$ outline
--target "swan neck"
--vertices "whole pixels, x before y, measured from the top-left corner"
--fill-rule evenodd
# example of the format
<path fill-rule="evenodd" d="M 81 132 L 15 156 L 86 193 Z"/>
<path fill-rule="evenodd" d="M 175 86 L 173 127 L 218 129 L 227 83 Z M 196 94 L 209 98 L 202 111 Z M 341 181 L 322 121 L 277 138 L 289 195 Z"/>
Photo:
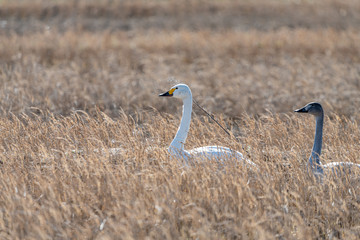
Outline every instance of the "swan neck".
<path fill-rule="evenodd" d="M 180 125 L 174 139 L 173 140 L 170 146 L 170 148 L 174 148 L 180 150 L 184 150 L 184 146 L 187 136 L 190 127 L 192 108 L 192 98 L 191 93 L 189 96 L 183 99 L 183 105 L 182 116 L 181 120 Z"/>
<path fill-rule="evenodd" d="M 316 125 L 314 143 L 311 155 L 309 159 L 309 162 L 313 170 L 315 169 L 318 173 L 318 171 L 322 171 L 320 159 L 320 157 L 322 146 L 322 142 L 323 128 L 324 116 L 322 112 L 321 115 L 317 116 L 316 117 Z"/>

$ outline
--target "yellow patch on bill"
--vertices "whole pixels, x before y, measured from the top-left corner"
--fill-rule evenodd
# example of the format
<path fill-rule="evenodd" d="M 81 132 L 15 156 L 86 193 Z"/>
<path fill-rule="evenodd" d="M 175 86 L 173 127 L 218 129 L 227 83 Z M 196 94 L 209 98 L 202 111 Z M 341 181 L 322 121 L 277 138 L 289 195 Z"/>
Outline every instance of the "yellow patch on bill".
<path fill-rule="evenodd" d="M 173 95 L 173 93 L 175 90 L 175 88 L 172 88 L 172 89 L 168 91 L 169 95 Z"/>

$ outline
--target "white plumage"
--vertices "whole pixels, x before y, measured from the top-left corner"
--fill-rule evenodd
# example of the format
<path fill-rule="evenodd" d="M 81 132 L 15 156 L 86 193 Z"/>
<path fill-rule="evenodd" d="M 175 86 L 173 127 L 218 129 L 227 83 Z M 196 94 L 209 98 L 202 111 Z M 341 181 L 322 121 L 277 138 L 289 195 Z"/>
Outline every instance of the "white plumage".
<path fill-rule="evenodd" d="M 184 146 L 190 126 L 193 100 L 192 99 L 192 94 L 190 88 L 185 84 L 178 84 L 171 88 L 169 91 L 159 95 L 163 97 L 173 97 L 181 99 L 183 102 L 183 110 L 182 117 L 179 128 L 173 140 L 170 145 L 168 150 L 171 155 L 176 158 L 185 160 L 186 163 L 189 164 L 190 159 L 197 160 L 197 159 L 204 160 L 215 160 L 219 162 L 223 162 L 225 160 L 235 159 L 239 161 L 246 163 L 251 166 L 256 167 L 256 164 L 255 164 L 249 160 L 244 159 L 242 154 L 240 152 L 232 150 L 230 148 L 218 146 L 206 146 L 197 148 L 187 151 L 184 148 Z"/>

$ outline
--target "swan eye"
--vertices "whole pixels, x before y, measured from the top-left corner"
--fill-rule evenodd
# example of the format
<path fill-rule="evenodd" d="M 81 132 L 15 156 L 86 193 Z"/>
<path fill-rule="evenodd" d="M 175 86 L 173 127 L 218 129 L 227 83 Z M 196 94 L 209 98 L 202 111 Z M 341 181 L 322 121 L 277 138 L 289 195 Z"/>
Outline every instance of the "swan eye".
<path fill-rule="evenodd" d="M 178 87 L 174 88 L 177 89 L 178 89 Z"/>

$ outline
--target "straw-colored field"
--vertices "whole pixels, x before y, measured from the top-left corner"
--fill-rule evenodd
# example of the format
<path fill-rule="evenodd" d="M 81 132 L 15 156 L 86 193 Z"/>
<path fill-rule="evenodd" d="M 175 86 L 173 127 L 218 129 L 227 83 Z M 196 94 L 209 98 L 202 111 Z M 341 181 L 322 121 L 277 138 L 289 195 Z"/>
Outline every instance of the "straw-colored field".
<path fill-rule="evenodd" d="M 295 114 L 293 110 L 313 101 L 321 102 L 326 113 L 322 163 L 337 161 L 360 162 L 360 134 L 358 125 L 360 118 L 360 2 L 356 0 L 287 1 L 283 0 L 230 1 L 195 1 L 156 0 L 114 1 L 40 1 L 0 0 L 0 239 L 318 239 L 360 239 L 360 178 L 357 172 L 340 180 L 326 179 L 321 185 L 308 173 L 306 166 L 313 142 L 315 124 L 313 116 Z M 236 138 L 230 138 L 195 105 L 186 149 L 209 145 L 226 146 L 241 152 L 260 167 L 260 172 L 228 162 L 221 170 L 215 162 L 206 162 L 185 169 L 168 156 L 167 148 L 175 134 L 181 117 L 181 100 L 157 96 L 179 82 L 186 83 L 191 87 L 194 98 L 217 118 Z M 110 154 L 109 148 L 120 148 L 117 155 Z"/>

